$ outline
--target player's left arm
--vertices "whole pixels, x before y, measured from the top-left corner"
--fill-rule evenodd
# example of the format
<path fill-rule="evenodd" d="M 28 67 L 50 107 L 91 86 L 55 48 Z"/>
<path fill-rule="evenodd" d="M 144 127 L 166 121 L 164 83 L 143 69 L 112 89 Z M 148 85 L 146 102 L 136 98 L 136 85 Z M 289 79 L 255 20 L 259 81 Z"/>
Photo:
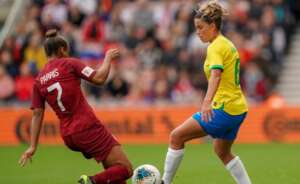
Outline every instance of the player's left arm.
<path fill-rule="evenodd" d="M 46 111 L 42 108 L 38 108 L 33 110 L 33 115 L 31 125 L 31 147 L 35 149 L 37 148 L 38 144 L 39 137 L 40 135 L 40 131 L 41 129 L 44 116 L 44 111 Z"/>
<path fill-rule="evenodd" d="M 31 125 L 31 144 L 27 150 L 23 153 L 19 161 L 19 163 L 21 166 L 25 166 L 29 159 L 30 161 L 32 160 L 32 156 L 35 154 L 38 144 L 40 133 L 41 127 L 42 129 L 42 125 L 44 114 L 44 109 L 42 108 L 35 108 L 37 109 L 33 109 L 33 115 Z"/>
<path fill-rule="evenodd" d="M 43 95 L 41 94 L 40 87 L 38 87 L 38 82 L 36 82 L 33 87 L 33 92 L 31 108 L 33 110 L 33 114 L 31 124 L 31 144 L 29 148 L 23 153 L 18 163 L 22 166 L 26 165 L 29 159 L 31 162 L 32 157 L 36 151 L 38 144 L 40 132 L 42 125 L 44 115 L 45 103 L 45 99 Z"/>

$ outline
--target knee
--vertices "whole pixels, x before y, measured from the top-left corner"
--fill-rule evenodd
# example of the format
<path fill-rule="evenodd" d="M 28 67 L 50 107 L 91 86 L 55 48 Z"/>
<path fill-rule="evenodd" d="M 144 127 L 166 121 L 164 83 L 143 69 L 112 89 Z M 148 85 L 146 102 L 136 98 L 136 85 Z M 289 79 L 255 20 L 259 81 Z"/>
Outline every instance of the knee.
<path fill-rule="evenodd" d="M 230 159 L 231 161 L 232 154 L 230 152 L 220 149 L 216 149 L 214 150 L 216 154 L 223 163 L 227 163 Z"/>
<path fill-rule="evenodd" d="M 176 148 L 180 148 L 184 145 L 184 141 L 183 138 L 180 133 L 177 129 L 174 129 L 170 134 L 170 143 L 171 147 Z"/>
<path fill-rule="evenodd" d="M 121 165 L 127 170 L 127 178 L 126 176 L 127 179 L 131 177 L 133 174 L 133 168 L 131 163 L 128 159 L 128 161 L 124 161 L 119 163 Z"/>
<path fill-rule="evenodd" d="M 131 178 L 133 174 L 133 168 L 131 163 L 130 163 L 125 166 L 128 172 L 128 178 Z"/>
<path fill-rule="evenodd" d="M 125 171 L 126 169 L 127 172 L 123 172 L 124 176 L 124 178 L 128 179 L 132 177 L 133 173 L 133 168 L 131 162 L 128 160 L 120 160 L 116 162 L 111 166 L 117 166 L 121 167 L 123 171 Z"/>

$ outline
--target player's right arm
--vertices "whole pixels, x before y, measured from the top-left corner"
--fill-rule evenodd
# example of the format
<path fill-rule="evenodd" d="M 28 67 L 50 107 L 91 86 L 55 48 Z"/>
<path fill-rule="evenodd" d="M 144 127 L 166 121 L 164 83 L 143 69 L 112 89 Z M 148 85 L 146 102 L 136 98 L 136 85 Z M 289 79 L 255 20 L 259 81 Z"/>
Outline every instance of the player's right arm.
<path fill-rule="evenodd" d="M 99 68 L 95 70 L 76 59 L 72 59 L 70 62 L 71 67 L 73 68 L 75 73 L 78 77 L 88 81 L 97 85 L 101 85 L 104 84 L 108 76 L 110 69 L 112 60 L 117 58 L 120 55 L 118 50 L 116 49 L 110 49 L 106 52 L 104 60 L 102 64 Z"/>
<path fill-rule="evenodd" d="M 116 59 L 120 54 L 118 50 L 116 49 L 111 49 L 107 51 L 103 63 L 96 72 L 96 73 L 91 81 L 95 84 L 101 85 L 104 84 L 108 76 L 110 69 L 111 64 L 111 60 Z"/>
<path fill-rule="evenodd" d="M 222 49 L 223 48 L 214 46 L 215 47 L 209 47 L 207 50 L 207 56 L 206 61 L 209 65 L 209 70 L 210 76 L 208 82 L 208 88 L 202 104 L 201 107 L 201 111 L 202 115 L 201 117 L 203 121 L 207 122 L 211 121 L 213 115 L 212 106 L 213 99 L 216 93 L 220 83 L 222 74 L 224 67 L 222 53 Z"/>

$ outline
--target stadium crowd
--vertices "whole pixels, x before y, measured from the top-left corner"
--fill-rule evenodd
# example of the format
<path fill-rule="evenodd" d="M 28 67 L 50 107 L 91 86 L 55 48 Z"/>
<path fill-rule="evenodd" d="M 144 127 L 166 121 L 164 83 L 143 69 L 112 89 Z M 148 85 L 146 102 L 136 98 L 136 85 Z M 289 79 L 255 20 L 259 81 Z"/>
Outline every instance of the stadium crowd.
<path fill-rule="evenodd" d="M 43 48 L 44 31 L 55 27 L 70 42 L 70 55 L 77 57 L 89 65 L 96 67 L 100 64 L 107 49 L 114 47 L 120 48 L 122 54 L 121 58 L 114 62 L 112 70 L 106 85 L 100 88 L 83 83 L 85 91 L 91 102 L 96 104 L 100 103 L 151 104 L 163 103 L 198 104 L 203 97 L 207 84 L 202 67 L 204 61 L 207 45 L 203 44 L 194 32 L 193 17 L 199 1 L 193 0 L 151 0 L 139 0 L 135 1 L 120 0 L 33 0 L 15 28 L 14 33 L 7 38 L 0 50 L 0 103 L 26 103 L 30 102 L 34 78 L 37 73 L 46 63 L 46 58 Z M 250 103 L 259 103 L 266 99 L 276 83 L 283 61 L 283 57 L 288 49 L 291 34 L 294 29 L 296 21 L 295 15 L 292 10 L 294 1 L 274 0 L 230 0 L 221 1 L 228 12 L 222 32 L 231 39 L 239 50 L 241 61 L 241 83 Z"/>

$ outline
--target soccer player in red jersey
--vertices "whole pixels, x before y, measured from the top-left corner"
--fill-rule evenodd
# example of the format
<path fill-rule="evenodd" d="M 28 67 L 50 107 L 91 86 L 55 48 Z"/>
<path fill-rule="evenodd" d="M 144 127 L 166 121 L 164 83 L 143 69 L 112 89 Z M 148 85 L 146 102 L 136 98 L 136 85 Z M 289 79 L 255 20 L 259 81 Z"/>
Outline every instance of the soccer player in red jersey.
<path fill-rule="evenodd" d="M 84 97 L 80 85 L 82 79 L 98 85 L 104 84 L 110 71 L 111 61 L 119 56 L 119 51 L 115 49 L 107 50 L 103 63 L 99 69 L 95 70 L 82 63 L 77 59 L 68 57 L 68 43 L 62 36 L 58 35 L 56 30 L 51 30 L 46 33 L 46 39 L 44 43 L 44 47 L 48 58 L 48 62 L 43 69 L 38 75 L 33 86 L 33 96 L 31 108 L 33 113 L 31 128 L 31 146 L 22 154 L 19 164 L 23 166 L 32 158 L 37 149 L 40 131 L 41 130 L 46 101 L 51 106 L 60 120 L 60 125 L 61 135 L 67 147 L 74 151 L 80 151 L 87 159 L 94 158 L 97 162 L 101 162 L 106 170 L 93 176 L 82 175 L 78 182 L 82 184 L 123 184 L 132 174 L 132 165 L 123 151 L 121 146 L 111 133 L 104 127 L 94 114 L 92 109 Z"/>

